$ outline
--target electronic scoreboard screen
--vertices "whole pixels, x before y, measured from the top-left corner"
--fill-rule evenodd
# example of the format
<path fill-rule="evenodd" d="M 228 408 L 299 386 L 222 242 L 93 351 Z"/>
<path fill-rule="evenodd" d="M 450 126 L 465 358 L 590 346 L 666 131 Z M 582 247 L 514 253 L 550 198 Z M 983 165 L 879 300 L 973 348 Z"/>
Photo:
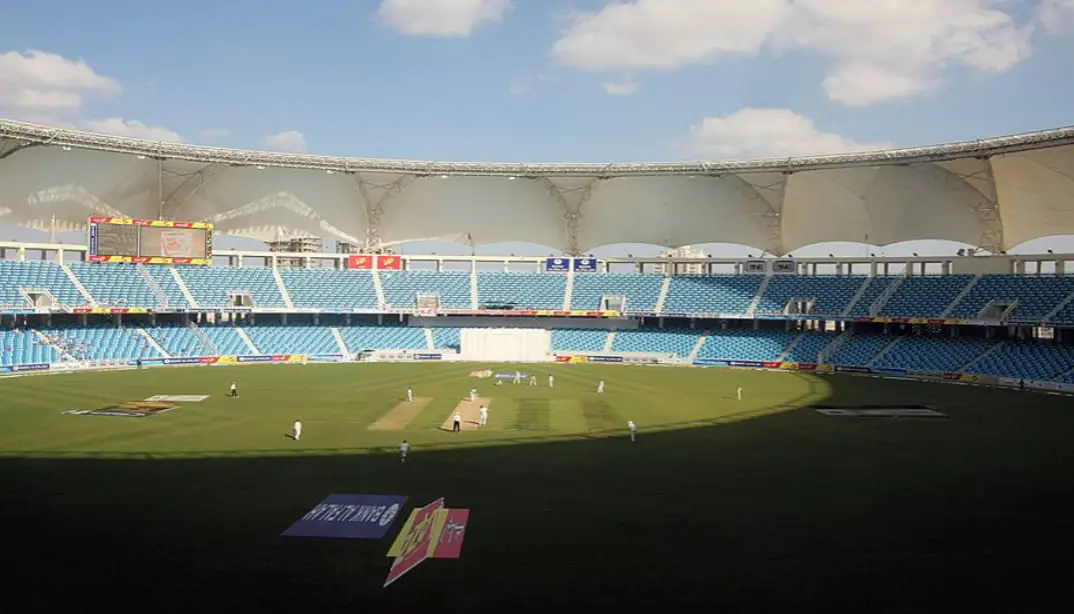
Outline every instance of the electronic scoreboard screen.
<path fill-rule="evenodd" d="M 121 218 L 92 217 L 89 221 L 89 260 L 99 262 L 126 262 L 156 264 L 210 264 L 212 256 L 212 225 L 207 223 Z"/>

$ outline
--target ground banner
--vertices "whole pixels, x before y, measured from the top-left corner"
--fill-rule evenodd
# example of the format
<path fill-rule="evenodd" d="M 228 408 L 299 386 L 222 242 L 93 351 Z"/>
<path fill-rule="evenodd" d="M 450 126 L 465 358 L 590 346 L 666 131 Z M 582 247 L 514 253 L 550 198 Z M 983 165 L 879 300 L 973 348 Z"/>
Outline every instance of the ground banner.
<path fill-rule="evenodd" d="M 383 538 L 405 504 L 407 497 L 399 495 L 373 495 L 331 494 L 284 531 L 281 535 L 292 537 L 316 537 L 358 539 L 378 539 Z"/>
<path fill-rule="evenodd" d="M 384 585 L 386 587 L 427 559 L 457 559 L 461 557 L 461 551 L 468 526 L 470 509 L 449 509 L 444 506 L 444 499 L 441 498 L 421 508 L 413 510 L 387 553 L 394 560 Z"/>
<path fill-rule="evenodd" d="M 414 510 L 390 549 L 388 553 L 396 552 L 395 557 L 383 586 L 388 586 L 413 569 L 429 557 L 429 553 L 435 543 L 432 539 L 433 535 L 433 524 L 436 515 L 436 511 L 444 507 L 444 499 L 441 498 L 419 509 Z"/>

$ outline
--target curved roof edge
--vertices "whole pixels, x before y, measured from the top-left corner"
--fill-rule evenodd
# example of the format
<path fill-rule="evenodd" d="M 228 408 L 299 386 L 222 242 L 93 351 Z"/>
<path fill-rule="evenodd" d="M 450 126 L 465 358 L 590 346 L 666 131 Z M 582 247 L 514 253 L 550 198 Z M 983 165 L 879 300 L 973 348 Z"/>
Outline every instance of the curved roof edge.
<path fill-rule="evenodd" d="M 939 145 L 831 155 L 714 162 L 601 163 L 506 163 L 446 162 L 342 157 L 233 149 L 154 141 L 60 128 L 0 119 L 0 138 L 18 142 L 13 151 L 0 152 L 0 159 L 21 148 L 41 145 L 67 147 L 166 159 L 213 163 L 310 169 L 340 172 L 380 172 L 397 174 L 542 177 L 560 175 L 616 177 L 635 176 L 778 172 L 789 173 L 816 169 L 933 162 L 970 157 L 981 157 L 1074 144 L 1074 126 L 1026 133 Z"/>

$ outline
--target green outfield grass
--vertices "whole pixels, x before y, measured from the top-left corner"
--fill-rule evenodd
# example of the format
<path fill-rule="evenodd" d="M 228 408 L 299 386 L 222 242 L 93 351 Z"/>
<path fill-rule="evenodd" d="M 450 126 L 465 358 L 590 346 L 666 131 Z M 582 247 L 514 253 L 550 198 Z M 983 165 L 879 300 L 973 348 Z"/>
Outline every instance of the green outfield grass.
<path fill-rule="evenodd" d="M 190 608 L 373 608 L 387 612 L 426 604 L 441 611 L 516 611 L 573 605 L 587 608 L 710 604 L 740 610 L 863 608 L 869 611 L 902 611 L 951 603 L 964 607 L 995 606 L 1011 594 L 1022 607 L 1046 596 L 1055 556 L 1066 556 L 1074 507 L 1073 403 L 1065 397 L 937 384 L 754 371 L 573 365 L 522 368 L 539 376 L 537 388 L 468 378 L 480 366 L 436 363 L 165 369 L 0 380 L 0 520 L 10 572 L 3 575 L 4 598 L 29 605 L 16 611 L 54 611 L 66 605 L 136 611 L 184 611 Z M 381 541 L 284 538 L 279 532 L 330 493 L 404 494 L 413 507 L 443 496 L 450 507 L 471 507 L 471 523 L 460 561 L 429 561 L 388 589 L 380 588 L 391 561 L 384 555 L 401 522 Z M 65 409 L 92 409 L 156 395 L 210 395 L 208 399 L 146 418 L 64 415 Z M 926 405 L 948 414 L 947 419 L 872 419 L 824 417 L 813 406 Z M 488 428 L 454 434 L 439 429 L 472 386 L 491 399 Z M 398 430 L 369 429 L 404 400 L 407 386 L 428 402 Z M 394 450 L 403 438 L 413 443 L 410 460 L 401 466 Z M 287 438 L 295 418 L 305 423 L 301 442 Z M 640 425 L 637 444 L 626 439 L 627 419 Z M 238 381 L 241 398 L 225 398 L 230 381 Z M 607 393 L 594 392 L 603 378 Z"/>

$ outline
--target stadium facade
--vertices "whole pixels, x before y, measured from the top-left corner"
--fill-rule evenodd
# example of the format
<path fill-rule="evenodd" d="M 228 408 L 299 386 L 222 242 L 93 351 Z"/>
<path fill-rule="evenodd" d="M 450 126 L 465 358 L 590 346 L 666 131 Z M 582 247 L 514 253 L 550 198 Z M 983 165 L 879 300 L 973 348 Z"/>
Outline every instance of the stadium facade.
<path fill-rule="evenodd" d="M 799 247 L 826 241 L 858 241 L 881 245 L 917 239 L 951 239 L 997 253 L 1034 238 L 1074 233 L 1074 128 L 937 147 L 841 156 L 729 163 L 524 165 L 387 161 L 253 152 L 149 142 L 0 121 L 0 224 L 59 230 L 90 229 L 88 246 L 0 243 L 0 370 L 16 372 L 179 364 L 356 360 L 504 360 L 689 364 L 873 374 L 1074 391 L 1074 255 L 803 259 L 788 256 Z M 672 248 L 716 241 L 750 245 L 775 256 L 746 260 L 583 257 L 592 247 L 638 241 Z M 479 244 L 519 241 L 546 245 L 570 256 L 549 258 L 396 256 L 387 247 L 432 238 Z M 280 236 L 315 236 L 365 246 L 362 254 L 213 251 L 213 231 L 271 241 Z M 123 225 L 109 245 L 142 246 L 142 234 L 190 253 L 161 265 L 158 251 L 99 256 L 105 224 Z M 503 331 L 511 341 L 490 355 L 465 347 L 473 331 Z M 733 265 L 734 274 L 716 274 L 720 265 Z"/>

